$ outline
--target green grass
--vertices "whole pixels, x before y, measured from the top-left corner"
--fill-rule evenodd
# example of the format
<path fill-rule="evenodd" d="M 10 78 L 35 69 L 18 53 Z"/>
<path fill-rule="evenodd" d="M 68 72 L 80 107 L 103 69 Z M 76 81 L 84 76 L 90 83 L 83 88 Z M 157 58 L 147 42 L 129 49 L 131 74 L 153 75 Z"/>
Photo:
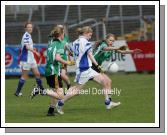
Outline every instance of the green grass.
<path fill-rule="evenodd" d="M 62 122 L 69 123 L 73 122 L 78 123 L 99 123 L 97 122 L 104 123 L 154 123 L 154 119 L 155 115 L 154 108 L 155 103 L 154 101 L 155 97 L 154 96 L 155 88 L 154 84 L 155 80 L 154 74 L 116 74 L 114 75 L 110 75 L 110 79 L 111 77 L 113 82 L 113 87 L 116 88 L 121 89 L 121 93 L 120 96 L 114 95 L 112 97 L 114 101 L 119 101 L 122 103 L 119 107 L 109 110 L 105 109 L 104 101 L 104 97 L 101 95 L 81 95 L 77 96 L 65 103 L 64 109 L 65 113 L 64 115 L 57 115 L 53 117 L 47 117 L 46 115 L 49 103 L 50 103 L 50 98 L 46 96 L 40 96 L 40 95 L 36 97 L 32 100 L 29 99 L 29 95 L 35 81 L 33 78 L 27 80 L 22 92 L 23 92 L 23 96 L 18 98 L 13 95 L 19 79 L 6 79 L 5 84 L 5 89 L 6 93 L 5 98 L 5 115 L 6 123 L 64 123 Z M 92 81 L 91 81 L 86 84 L 85 88 L 97 87 L 102 88 Z M 48 86 L 46 84 L 45 78 L 43 78 L 44 87 Z M 74 77 L 71 77 L 72 81 Z"/>

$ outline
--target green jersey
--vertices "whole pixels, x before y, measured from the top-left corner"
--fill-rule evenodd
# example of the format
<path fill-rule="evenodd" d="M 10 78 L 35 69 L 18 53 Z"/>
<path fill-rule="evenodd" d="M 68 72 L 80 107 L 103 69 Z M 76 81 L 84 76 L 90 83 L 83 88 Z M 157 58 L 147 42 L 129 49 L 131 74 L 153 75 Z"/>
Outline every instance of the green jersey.
<path fill-rule="evenodd" d="M 113 52 L 111 51 L 106 51 L 102 50 L 106 47 L 108 47 L 108 45 L 104 42 L 103 42 L 99 45 L 98 49 L 94 52 L 94 57 L 98 64 L 100 65 L 106 60 L 111 57 Z"/>
<path fill-rule="evenodd" d="M 51 39 L 49 42 L 47 52 L 47 61 L 45 69 L 45 76 L 55 75 L 59 75 L 60 71 L 60 64 L 59 62 L 55 60 L 55 56 L 56 54 L 60 54 L 62 56 L 64 53 L 64 48 L 62 46 L 62 42 L 59 40 L 55 40 Z"/>
<path fill-rule="evenodd" d="M 66 35 L 64 35 L 64 39 L 62 41 L 63 46 L 65 49 L 65 45 L 69 43 L 69 37 Z M 65 51 L 64 50 L 64 54 L 62 58 L 65 60 L 67 60 L 67 55 Z"/>
<path fill-rule="evenodd" d="M 48 46 L 50 46 L 51 45 L 53 41 L 53 37 L 51 36 L 49 36 L 48 39 Z"/>

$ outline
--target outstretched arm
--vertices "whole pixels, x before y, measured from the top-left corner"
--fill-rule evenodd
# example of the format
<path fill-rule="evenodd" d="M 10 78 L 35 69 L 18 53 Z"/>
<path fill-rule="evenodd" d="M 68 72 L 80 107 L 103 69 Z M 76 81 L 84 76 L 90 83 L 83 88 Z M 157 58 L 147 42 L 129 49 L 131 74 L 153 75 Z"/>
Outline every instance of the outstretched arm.
<path fill-rule="evenodd" d="M 137 48 L 133 50 L 117 50 L 117 52 L 124 54 L 128 54 L 137 53 L 141 53 L 143 51 L 141 49 L 137 49 Z"/>
<path fill-rule="evenodd" d="M 102 49 L 105 51 L 110 51 L 115 50 L 119 50 L 119 48 L 117 47 L 106 47 Z"/>

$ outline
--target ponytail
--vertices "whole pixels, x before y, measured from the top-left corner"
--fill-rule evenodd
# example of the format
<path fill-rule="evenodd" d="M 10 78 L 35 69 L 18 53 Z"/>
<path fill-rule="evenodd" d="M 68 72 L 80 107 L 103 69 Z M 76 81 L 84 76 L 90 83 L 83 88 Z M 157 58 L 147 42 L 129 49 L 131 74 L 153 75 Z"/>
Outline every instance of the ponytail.
<path fill-rule="evenodd" d="M 78 27 L 76 31 L 78 35 L 82 35 L 83 33 L 83 31 L 81 27 L 79 27 L 79 29 Z"/>
<path fill-rule="evenodd" d="M 50 35 L 49 33 L 48 38 L 50 38 L 57 39 L 60 35 L 64 33 L 64 29 L 60 27 L 54 27 L 52 31 L 51 29 Z"/>

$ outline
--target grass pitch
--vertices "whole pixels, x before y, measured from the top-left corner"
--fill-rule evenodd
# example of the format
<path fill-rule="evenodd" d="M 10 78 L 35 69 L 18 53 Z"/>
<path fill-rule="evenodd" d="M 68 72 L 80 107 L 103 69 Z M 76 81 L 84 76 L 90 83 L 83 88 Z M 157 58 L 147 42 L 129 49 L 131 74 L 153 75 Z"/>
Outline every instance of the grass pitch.
<path fill-rule="evenodd" d="M 50 101 L 50 97 L 44 96 L 39 95 L 32 100 L 30 100 L 29 95 L 32 88 L 35 83 L 35 79 L 31 78 L 27 80 L 24 86 L 22 91 L 23 95 L 22 97 L 16 97 L 13 95 L 14 93 L 19 79 L 5 79 L 5 117 L 6 123 L 154 123 L 155 111 L 155 78 L 154 74 L 116 74 L 112 75 L 109 75 L 112 80 L 112 84 L 113 88 L 117 88 L 121 91 L 120 95 L 113 95 L 112 97 L 113 101 L 119 101 L 122 103 L 119 107 L 108 110 L 105 109 L 104 100 L 104 95 L 81 95 L 77 96 L 66 102 L 64 106 L 64 110 L 65 114 L 63 115 L 58 115 L 51 117 L 46 116 L 48 108 Z M 95 87 L 100 89 L 102 87 L 91 80 L 86 84 L 85 88 L 90 88 Z M 43 82 L 45 87 L 47 87 L 45 78 L 43 78 Z M 75 76 L 70 76 L 72 83 Z"/>

